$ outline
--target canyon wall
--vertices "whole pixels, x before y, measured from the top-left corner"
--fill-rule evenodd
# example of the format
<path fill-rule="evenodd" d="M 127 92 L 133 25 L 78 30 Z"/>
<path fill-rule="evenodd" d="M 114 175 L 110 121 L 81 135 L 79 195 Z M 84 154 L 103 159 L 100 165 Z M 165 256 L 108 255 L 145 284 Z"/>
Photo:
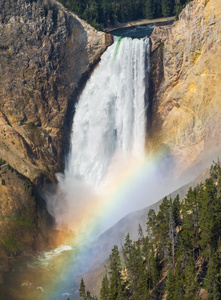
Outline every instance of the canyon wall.
<path fill-rule="evenodd" d="M 166 152 L 174 157 L 179 168 L 180 172 L 184 171 L 205 158 L 218 155 L 221 143 L 221 133 L 220 129 L 221 111 L 221 64 L 219 63 L 221 55 L 221 0 L 196 0 L 189 3 L 181 13 L 178 21 L 171 26 L 157 27 L 156 26 L 151 36 L 152 46 L 152 77 L 151 88 L 152 100 L 151 104 L 152 122 L 152 126 L 150 134 L 151 139 L 151 143 L 155 150 L 165 149 Z"/>
<path fill-rule="evenodd" d="M 52 0 L 2 0 L 0 4 L 0 128 L 0 156 L 10 163 L 14 168 L 37 184 L 41 184 L 48 181 L 55 181 L 54 173 L 63 170 L 65 153 L 68 148 L 68 143 L 76 96 L 91 70 L 98 60 L 101 54 L 112 41 L 110 36 L 97 31 L 73 14 L 69 12 L 60 4 Z"/>

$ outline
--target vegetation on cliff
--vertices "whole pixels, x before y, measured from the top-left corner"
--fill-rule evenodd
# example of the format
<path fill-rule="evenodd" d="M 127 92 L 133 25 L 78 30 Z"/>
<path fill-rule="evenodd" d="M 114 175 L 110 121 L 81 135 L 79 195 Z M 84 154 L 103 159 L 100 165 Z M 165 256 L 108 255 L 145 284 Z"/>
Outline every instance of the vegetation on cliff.
<path fill-rule="evenodd" d="M 139 239 L 133 243 L 128 233 L 122 251 L 122 256 L 117 246 L 114 246 L 107 262 L 107 274 L 104 276 L 100 293 L 100 300 L 129 299 L 160 299 L 164 296 L 166 300 L 191 299 L 221 299 L 221 179 L 221 164 L 219 161 L 211 166 L 210 171 L 210 178 L 206 179 L 204 183 L 199 184 L 196 188 L 189 188 L 184 200 L 181 203 L 178 194 L 174 200 L 165 197 L 162 202 L 157 213 L 152 209 L 148 212 L 147 225 L 147 236 L 145 237 L 141 227 L 138 227 Z M 81 294 L 81 299 L 96 299 L 89 294 L 88 298 L 86 292 Z"/>
<path fill-rule="evenodd" d="M 106 0 L 92 0 L 88 1 L 82 0 L 59 0 L 62 4 L 70 10 L 74 12 L 84 19 L 97 29 L 101 29 L 109 24 L 113 24 L 117 21 L 118 22 L 126 22 L 146 18 L 150 19 L 164 17 L 168 17 L 174 15 L 178 15 L 186 3 L 190 2 L 192 0 L 177 0 L 179 1 L 171 0 L 114 0 L 110 1 Z"/>

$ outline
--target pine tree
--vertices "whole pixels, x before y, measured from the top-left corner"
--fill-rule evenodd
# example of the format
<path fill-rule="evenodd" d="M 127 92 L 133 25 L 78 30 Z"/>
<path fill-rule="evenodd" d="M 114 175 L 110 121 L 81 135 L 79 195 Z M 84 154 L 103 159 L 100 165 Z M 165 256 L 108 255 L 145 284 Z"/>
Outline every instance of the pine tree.
<path fill-rule="evenodd" d="M 123 249 L 123 253 L 125 265 L 127 273 L 127 278 L 129 283 L 129 287 L 130 291 L 133 296 L 133 297 L 137 297 L 138 289 L 138 282 L 139 274 L 141 271 L 143 263 L 142 255 L 141 250 L 141 243 L 139 239 L 138 242 L 134 243 L 132 241 L 130 238 L 129 233 L 126 237 L 125 242 Z"/>
<path fill-rule="evenodd" d="M 180 198 L 178 194 L 173 201 L 172 206 L 172 211 L 173 219 L 175 223 L 175 227 L 177 227 L 181 225 L 181 218 L 180 211 L 181 209 Z"/>
<path fill-rule="evenodd" d="M 168 17 L 172 15 L 174 8 L 175 4 L 174 0 L 162 0 L 161 4 L 162 6 L 162 13 L 163 17 Z"/>
<path fill-rule="evenodd" d="M 149 260 L 151 247 L 151 243 L 149 238 L 147 235 L 144 240 L 144 244 L 142 250 L 142 254 L 146 262 L 146 264 Z"/>
<path fill-rule="evenodd" d="M 159 264 L 159 260 L 157 254 L 155 257 L 154 252 L 154 250 L 152 249 L 150 257 L 150 267 L 149 265 L 150 271 L 150 285 L 151 289 L 156 286 L 157 283 L 159 278 L 159 272 L 160 274 L 159 269 L 160 269 Z"/>
<path fill-rule="evenodd" d="M 207 273 L 205 278 L 204 285 L 205 289 L 208 291 L 208 295 L 207 299 L 210 300 L 216 300 L 221 299 L 221 258 L 217 253 L 213 253 L 210 258 L 209 260 Z"/>
<path fill-rule="evenodd" d="M 177 20 L 182 9 L 182 5 L 180 0 L 175 0 L 174 11 L 173 12 L 176 17 Z"/>
<path fill-rule="evenodd" d="M 209 257 L 212 251 L 217 249 L 218 240 L 221 228 L 220 216 L 221 214 L 220 199 L 217 198 L 217 192 L 216 187 L 213 183 L 212 178 L 205 180 L 204 188 L 203 193 L 203 199 L 202 203 L 200 219 L 201 236 L 200 244 L 206 256 Z"/>
<path fill-rule="evenodd" d="M 169 201 L 166 196 L 159 207 L 159 211 L 157 215 L 157 220 L 158 240 L 159 250 L 160 255 L 160 259 L 167 258 L 168 258 L 168 243 L 170 224 L 170 214 L 172 202 L 171 199 Z"/>
<path fill-rule="evenodd" d="M 100 300 L 109 300 L 109 281 L 107 275 L 105 275 L 102 281 L 102 286 L 100 292 Z"/>
<path fill-rule="evenodd" d="M 144 269 L 143 276 L 146 278 L 142 280 L 147 284 L 145 285 L 147 286 L 143 287 L 145 297 L 144 298 L 144 299 L 148 299 L 150 290 L 151 283 L 150 268 L 150 259 L 151 251 L 153 250 L 152 245 L 148 236 L 146 236 L 144 241 L 144 245 L 142 249 L 142 255 L 144 258 Z"/>
<path fill-rule="evenodd" d="M 109 296 L 109 300 L 115 300 L 121 295 L 122 287 L 121 262 L 119 253 L 118 246 L 115 245 L 113 249 L 112 248 L 112 252 L 109 257 L 109 264 L 108 268 L 109 268 L 110 279 Z"/>
<path fill-rule="evenodd" d="M 161 0 L 154 0 L 153 4 L 154 18 L 158 18 L 162 16 L 162 9 Z"/>
<path fill-rule="evenodd" d="M 89 290 L 86 292 L 86 300 L 93 300 L 93 298 Z"/>
<path fill-rule="evenodd" d="M 195 264 L 193 260 L 191 259 L 189 259 L 189 261 L 185 269 L 184 274 L 184 283 L 185 283 L 184 287 L 185 295 L 185 299 L 193 300 L 197 298 L 197 286 L 196 269 Z"/>
<path fill-rule="evenodd" d="M 137 296 L 137 300 L 149 299 L 148 286 L 148 276 L 147 271 L 145 267 L 145 265 L 143 265 L 143 267 L 139 274 L 137 285 L 137 291 L 138 289 Z"/>
<path fill-rule="evenodd" d="M 167 296 L 166 295 L 166 300 L 175 300 L 174 296 L 175 292 L 175 279 L 172 271 L 170 271 L 168 275 L 166 286 Z"/>
<path fill-rule="evenodd" d="M 141 225 L 139 223 L 138 228 L 138 233 L 139 239 L 138 239 L 141 245 L 145 244 L 144 243 L 144 235 L 143 230 Z"/>
<path fill-rule="evenodd" d="M 198 204 L 197 193 L 196 189 L 189 188 L 189 189 L 185 198 L 181 206 L 182 214 L 182 229 L 179 240 L 180 241 L 179 250 L 180 254 L 182 253 L 183 257 L 186 259 L 190 258 L 194 256 L 194 249 L 197 248 L 198 244 L 199 234 L 199 225 L 198 208 Z"/>
<path fill-rule="evenodd" d="M 179 260 L 177 264 L 176 263 L 175 274 L 174 279 L 175 279 L 174 296 L 174 300 L 183 299 L 184 299 L 184 274 L 181 266 L 181 262 Z"/>
<path fill-rule="evenodd" d="M 86 294 L 86 290 L 83 278 L 81 280 L 79 292 L 80 298 L 82 300 L 86 300 L 87 298 Z"/>
<path fill-rule="evenodd" d="M 169 17 L 171 14 L 171 4 L 170 0 L 162 0 L 162 13 L 163 17 Z"/>
<path fill-rule="evenodd" d="M 150 238 L 150 239 L 153 243 L 156 242 L 158 227 L 157 218 L 155 211 L 152 209 L 150 209 L 147 216 L 147 230 L 146 230 Z"/>
<path fill-rule="evenodd" d="M 169 260 L 173 259 L 172 260 L 172 262 L 173 274 L 175 271 L 175 248 L 177 243 L 178 235 L 176 231 L 176 228 L 174 219 L 173 214 L 172 208 L 171 206 L 170 213 L 169 230 L 169 241 L 168 245 L 169 251 Z"/>
<path fill-rule="evenodd" d="M 149 19 L 153 19 L 154 15 L 154 1 L 152 0 L 146 0 L 145 15 L 146 18 Z"/>

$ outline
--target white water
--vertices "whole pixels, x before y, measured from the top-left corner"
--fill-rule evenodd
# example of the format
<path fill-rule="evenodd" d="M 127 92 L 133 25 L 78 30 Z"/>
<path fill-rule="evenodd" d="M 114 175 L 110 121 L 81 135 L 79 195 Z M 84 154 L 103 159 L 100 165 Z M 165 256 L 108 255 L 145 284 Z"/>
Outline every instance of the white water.
<path fill-rule="evenodd" d="M 144 155 L 145 139 L 145 111 L 146 111 L 144 99 L 145 93 L 145 55 L 149 47 L 149 39 L 142 40 L 127 38 L 122 39 L 118 39 L 106 52 L 102 57 L 101 61 L 88 82 L 79 100 L 74 119 L 71 145 L 72 146 L 69 163 L 65 173 L 65 178 L 73 178 L 92 186 L 98 186 L 104 178 L 106 174 L 114 155 L 119 153 L 123 156 L 128 153 L 135 156 L 139 157 Z"/>
<path fill-rule="evenodd" d="M 65 245 L 60 245 L 60 246 L 52 250 L 41 253 L 40 254 L 36 260 L 31 264 L 27 265 L 31 268 L 48 267 L 49 267 L 51 263 L 53 260 L 54 259 L 61 255 L 65 252 L 70 251 L 74 251 L 74 249 L 72 246 L 64 244 Z"/>
<path fill-rule="evenodd" d="M 61 198 L 60 205 L 57 202 L 56 209 L 50 209 L 59 223 L 63 223 L 70 224 L 71 220 L 80 218 L 86 208 L 88 201 L 93 201 L 91 196 L 95 190 L 99 191 L 100 187 L 108 182 L 108 174 L 112 172 L 113 166 L 123 162 L 128 162 L 128 158 L 143 158 L 145 154 L 146 104 L 145 99 L 145 91 L 148 86 L 148 79 L 146 75 L 149 71 L 149 38 L 144 39 L 118 38 L 107 50 L 102 56 L 99 64 L 88 81 L 80 97 L 77 105 L 72 128 L 71 149 L 64 175 L 59 175 L 59 193 L 58 198 Z"/>

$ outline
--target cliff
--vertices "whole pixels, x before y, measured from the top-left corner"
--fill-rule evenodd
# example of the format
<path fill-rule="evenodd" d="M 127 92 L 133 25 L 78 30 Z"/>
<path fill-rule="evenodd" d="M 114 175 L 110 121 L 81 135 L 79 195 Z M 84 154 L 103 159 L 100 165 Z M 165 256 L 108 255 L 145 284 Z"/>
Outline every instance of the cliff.
<path fill-rule="evenodd" d="M 65 152 L 68 148 L 69 136 L 75 101 L 80 90 L 89 73 L 98 60 L 101 54 L 112 41 L 110 36 L 97 31 L 73 14 L 69 12 L 60 4 L 52 0 L 38 0 L 34 1 L 26 0 L 2 0 L 0 4 L 0 128 L 0 156 L 10 163 L 14 168 L 37 184 L 41 184 L 55 180 L 54 174 L 63 169 Z"/>
<path fill-rule="evenodd" d="M 53 221 L 47 212 L 45 203 L 36 187 L 44 187 L 45 183 L 56 182 L 55 173 L 63 170 L 65 153 L 69 145 L 69 138 L 75 103 L 84 83 L 106 47 L 113 42 L 110 36 L 97 31 L 73 14 L 69 12 L 60 4 L 52 0 L 1 0 L 0 5 L 0 160 L 0 264 L 0 270 L 7 257 L 21 254 L 22 252 L 45 248 L 48 244 Z M 53 243 L 53 237 L 49 241 Z"/>
<path fill-rule="evenodd" d="M 195 0 L 187 5 L 180 15 L 179 20 L 171 26 L 160 27 L 156 27 L 151 35 L 152 47 L 151 95 L 152 99 L 151 103 L 152 125 L 150 136 L 151 136 L 151 145 L 156 150 L 165 149 L 166 153 L 173 156 L 180 171 L 184 171 L 191 166 L 208 157 L 214 156 L 219 153 L 221 137 L 220 125 L 221 115 L 221 103 L 220 99 L 221 93 L 221 66 L 219 62 L 221 55 L 221 4 L 220 0 Z"/>

